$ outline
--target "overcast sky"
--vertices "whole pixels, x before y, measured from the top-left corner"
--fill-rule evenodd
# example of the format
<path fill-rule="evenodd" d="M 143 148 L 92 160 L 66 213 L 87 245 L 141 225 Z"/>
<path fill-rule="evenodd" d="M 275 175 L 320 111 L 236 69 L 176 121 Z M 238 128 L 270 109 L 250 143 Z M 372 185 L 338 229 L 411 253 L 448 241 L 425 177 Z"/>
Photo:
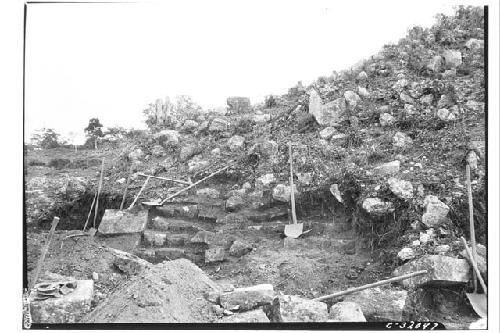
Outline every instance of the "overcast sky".
<path fill-rule="evenodd" d="M 432 26 L 436 13 L 453 13 L 453 4 L 448 1 L 275 1 L 189 1 L 183 0 L 143 3 L 99 4 L 28 4 L 26 51 L 26 106 L 25 113 L 26 139 L 36 129 L 43 127 L 55 128 L 57 132 L 64 134 L 70 131 L 82 132 L 91 117 L 98 117 L 105 126 L 144 127 L 142 110 L 157 99 L 180 94 L 188 95 L 205 108 L 224 106 L 227 96 L 249 96 L 253 103 L 261 101 L 266 94 L 283 94 L 300 79 L 306 85 L 321 75 L 328 75 L 334 70 L 345 69 L 360 60 L 378 52 L 383 45 L 404 37 L 408 28 L 415 25 Z"/>

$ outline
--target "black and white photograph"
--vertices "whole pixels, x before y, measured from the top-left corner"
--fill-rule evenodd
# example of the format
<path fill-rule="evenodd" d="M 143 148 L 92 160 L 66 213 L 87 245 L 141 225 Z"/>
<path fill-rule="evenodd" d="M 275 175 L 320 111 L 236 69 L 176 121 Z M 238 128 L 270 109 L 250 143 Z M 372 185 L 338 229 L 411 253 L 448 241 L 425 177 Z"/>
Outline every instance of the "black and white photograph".
<path fill-rule="evenodd" d="M 19 227 L 3 236 L 20 240 L 3 253 L 17 255 L 3 274 L 18 273 L 20 278 L 12 283 L 14 329 L 308 330 L 498 330 L 499 255 L 498 176 L 498 3 L 487 1 L 266 1 L 193 0 L 139 1 L 13 1 L 18 34 L 21 93 L 15 95 L 18 107 L 12 110 L 22 122 L 12 126 L 20 142 L 12 145 L 18 159 L 15 173 L 1 172 L 13 181 L 20 195 L 8 194 L 18 205 L 3 208 L 16 211 L 3 223 Z"/>

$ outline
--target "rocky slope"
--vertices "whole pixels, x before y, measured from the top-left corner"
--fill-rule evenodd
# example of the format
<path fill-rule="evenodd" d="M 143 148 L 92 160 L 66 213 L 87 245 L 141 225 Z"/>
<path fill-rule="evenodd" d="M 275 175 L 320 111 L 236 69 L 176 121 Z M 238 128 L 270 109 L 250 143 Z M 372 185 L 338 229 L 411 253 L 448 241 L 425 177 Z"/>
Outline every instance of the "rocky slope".
<path fill-rule="evenodd" d="M 27 153 L 26 196 L 27 222 L 33 225 L 49 221 L 55 215 L 61 216 L 61 225 L 68 229 L 82 228 L 98 183 L 99 159 L 105 157 L 103 196 L 97 223 L 106 208 L 118 208 L 128 175 L 131 170 L 131 180 L 125 208 L 131 203 L 145 180 L 144 174 L 171 178 L 192 184 L 224 166 L 229 168 L 170 201 L 196 204 L 199 219 L 202 206 L 218 206 L 216 215 L 203 211 L 201 218 L 208 218 L 226 238 L 249 236 L 241 221 L 287 219 L 290 196 L 288 143 L 292 143 L 298 215 L 300 220 L 317 219 L 330 221 L 341 230 L 353 228 L 366 246 L 380 255 L 378 259 L 399 274 L 423 268 L 433 271 L 425 280 L 409 280 L 409 284 L 436 287 L 435 282 L 442 283 L 445 267 L 457 268 L 446 278 L 454 287 L 470 283 L 469 266 L 463 255 L 459 236 L 469 238 L 465 165 L 470 164 L 477 240 L 484 244 L 486 240 L 486 164 L 485 137 L 484 19 L 481 7 L 460 8 L 454 17 L 441 16 L 431 29 L 413 28 L 397 44 L 384 46 L 380 52 L 344 71 L 319 78 L 307 88 L 299 84 L 285 95 L 269 97 L 264 104 L 251 106 L 247 98 L 228 98 L 228 113 L 198 111 L 166 117 L 155 131 L 135 131 L 95 152 L 86 152 L 85 160 L 96 160 L 91 163 L 81 163 L 82 157 L 71 151 L 61 151 L 47 161 L 46 152 L 31 151 Z M 184 188 L 185 184 L 151 178 L 139 201 L 161 200 Z M 487 278 L 485 248 L 481 247 L 482 272 Z M 426 297 L 412 294 L 415 307 Z M 314 237 L 330 233 L 314 230 Z M 158 102 L 155 107 L 161 110 L 169 108 Z"/>

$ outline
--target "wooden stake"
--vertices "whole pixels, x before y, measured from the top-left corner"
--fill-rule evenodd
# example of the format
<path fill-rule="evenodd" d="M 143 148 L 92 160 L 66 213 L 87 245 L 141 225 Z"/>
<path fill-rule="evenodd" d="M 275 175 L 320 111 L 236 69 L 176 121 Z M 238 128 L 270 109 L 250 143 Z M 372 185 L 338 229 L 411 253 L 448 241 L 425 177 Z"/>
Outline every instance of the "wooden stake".
<path fill-rule="evenodd" d="M 174 179 L 170 178 L 156 176 L 143 174 L 144 173 L 137 173 L 138 176 L 147 177 L 158 179 L 166 181 L 176 182 L 177 183 L 185 185 L 191 185 L 192 183 L 190 182 L 179 180 Z"/>
<path fill-rule="evenodd" d="M 123 208 L 126 198 L 128 192 L 128 188 L 130 183 L 131 176 L 133 168 L 133 164 L 131 164 L 127 178 L 126 185 L 123 196 L 122 201 L 120 205 L 120 210 L 123 210 Z"/>
<path fill-rule="evenodd" d="M 477 277 L 479 280 L 485 294 L 487 295 L 487 287 L 480 273 L 480 271 L 477 265 L 477 261 L 473 258 L 470 250 L 468 246 L 464 237 L 461 237 L 462 242 L 464 246 L 468 256 L 473 267 L 473 271 L 476 273 Z M 476 289 L 474 293 L 478 293 Z"/>
<path fill-rule="evenodd" d="M 473 210 L 473 201 L 471 185 L 470 172 L 470 167 L 467 163 L 466 168 L 467 185 L 468 197 L 469 213 L 470 227 L 470 235 L 472 251 L 472 255 L 471 259 L 477 262 L 477 252 L 474 221 Z M 477 293 L 477 278 L 476 273 L 473 269 L 473 279 L 474 293 Z"/>
<path fill-rule="evenodd" d="M 290 178 L 291 196 L 290 198 L 291 202 L 292 216 L 293 224 L 297 224 L 296 212 L 295 201 L 294 189 L 293 178 L 293 171 L 292 152 L 292 144 L 293 143 L 289 142 L 289 149 L 290 169 Z"/>
<path fill-rule="evenodd" d="M 228 165 L 228 166 L 222 168 L 216 171 L 204 178 L 190 185 L 183 189 L 182 189 L 175 193 L 171 195 L 165 199 L 159 204 L 162 205 L 169 200 L 170 200 L 179 195 L 192 188 L 206 180 L 227 169 L 232 165 Z"/>
<path fill-rule="evenodd" d="M 35 286 L 40 274 L 41 270 L 42 269 L 44 260 L 47 253 L 52 239 L 56 228 L 59 222 L 59 217 L 54 217 L 48 237 L 46 245 L 42 248 L 41 255 L 38 261 L 34 276 L 29 287 L 29 290 L 33 289 L 34 285 Z"/>
<path fill-rule="evenodd" d="M 416 276 L 420 275 L 427 274 L 426 270 L 419 271 L 396 277 L 361 286 L 332 294 L 320 297 L 313 299 L 313 301 L 322 301 L 328 299 L 337 297 L 350 294 L 367 289 L 376 287 L 394 282 L 400 281 Z"/>
<path fill-rule="evenodd" d="M 151 177 L 147 177 L 143 185 L 131 204 L 127 209 L 129 210 L 133 207 L 147 185 Z"/>
<path fill-rule="evenodd" d="M 94 229 L 96 226 L 96 222 L 98 213 L 99 199 L 101 189 L 103 180 L 104 166 L 105 157 L 104 159 L 103 157 L 101 168 L 101 173 L 98 188 L 96 200 L 94 215 L 93 224 Z"/>
<path fill-rule="evenodd" d="M 93 199 L 89 212 L 88 216 L 87 217 L 86 222 L 83 229 L 82 229 L 84 232 L 88 224 L 93 208 L 96 201 L 97 196 L 97 192 L 96 192 Z"/>

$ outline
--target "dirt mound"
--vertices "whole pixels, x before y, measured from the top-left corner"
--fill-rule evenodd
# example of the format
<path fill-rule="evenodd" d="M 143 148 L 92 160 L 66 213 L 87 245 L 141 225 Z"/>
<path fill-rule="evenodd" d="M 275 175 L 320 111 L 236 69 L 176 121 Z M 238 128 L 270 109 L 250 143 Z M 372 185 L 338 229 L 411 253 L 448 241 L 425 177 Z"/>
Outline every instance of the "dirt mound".
<path fill-rule="evenodd" d="M 205 298 L 205 294 L 209 291 L 216 288 L 215 284 L 208 278 L 202 270 L 186 259 L 180 259 L 156 265 L 139 276 L 134 277 L 122 288 L 111 295 L 82 321 L 89 323 L 140 322 L 146 323 L 163 322 L 161 323 L 172 322 L 178 323 L 187 322 L 215 322 L 216 318 L 211 312 L 209 303 Z"/>
<path fill-rule="evenodd" d="M 78 237 L 66 238 L 67 236 L 78 233 L 77 231 L 61 231 L 56 231 L 51 243 L 43 265 L 42 273 L 40 277 L 39 281 L 46 279 L 52 273 L 83 280 L 92 279 L 93 273 L 97 273 L 98 279 L 95 283 L 95 301 L 97 302 L 113 291 L 118 288 L 127 280 L 127 276 L 115 267 L 114 263 L 117 258 L 121 257 L 115 250 L 109 249 L 102 245 L 98 239 L 86 237 Z M 42 248 L 46 243 L 48 237 L 46 233 L 27 233 L 27 271 L 29 281 L 33 276 Z M 137 258 L 134 260 L 141 260 Z"/>

